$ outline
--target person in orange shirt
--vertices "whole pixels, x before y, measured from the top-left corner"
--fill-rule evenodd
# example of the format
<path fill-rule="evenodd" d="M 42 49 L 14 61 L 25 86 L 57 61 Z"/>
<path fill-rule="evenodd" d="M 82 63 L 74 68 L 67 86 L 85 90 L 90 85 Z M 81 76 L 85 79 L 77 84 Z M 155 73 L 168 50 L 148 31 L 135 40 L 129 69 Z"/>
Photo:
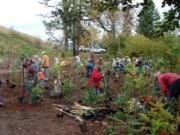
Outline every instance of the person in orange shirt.
<path fill-rule="evenodd" d="M 43 87 L 44 87 L 45 82 L 43 81 L 45 80 L 44 69 L 42 67 L 38 73 L 38 84 Z"/>
<path fill-rule="evenodd" d="M 44 69 L 45 80 L 48 80 L 48 76 L 49 76 L 48 72 L 49 68 L 49 56 L 47 56 L 45 51 L 43 51 L 42 54 L 41 64 L 41 68 L 45 68 Z"/>

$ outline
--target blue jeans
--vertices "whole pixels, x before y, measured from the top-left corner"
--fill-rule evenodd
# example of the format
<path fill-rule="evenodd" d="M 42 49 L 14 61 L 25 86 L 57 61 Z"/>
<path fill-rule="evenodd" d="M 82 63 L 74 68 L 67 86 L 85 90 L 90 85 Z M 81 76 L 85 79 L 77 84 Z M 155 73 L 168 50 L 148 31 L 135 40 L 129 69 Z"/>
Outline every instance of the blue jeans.
<path fill-rule="evenodd" d="M 48 78 L 49 73 L 48 70 L 49 68 L 48 67 L 44 67 L 44 70 L 45 78 Z"/>
<path fill-rule="evenodd" d="M 173 99 L 179 100 L 178 99 L 178 98 L 180 94 L 180 79 L 176 80 L 171 86 L 170 84 L 169 90 L 168 101 L 172 100 Z"/>
<path fill-rule="evenodd" d="M 44 80 L 38 80 L 38 84 L 42 87 L 44 87 L 45 83 Z"/>

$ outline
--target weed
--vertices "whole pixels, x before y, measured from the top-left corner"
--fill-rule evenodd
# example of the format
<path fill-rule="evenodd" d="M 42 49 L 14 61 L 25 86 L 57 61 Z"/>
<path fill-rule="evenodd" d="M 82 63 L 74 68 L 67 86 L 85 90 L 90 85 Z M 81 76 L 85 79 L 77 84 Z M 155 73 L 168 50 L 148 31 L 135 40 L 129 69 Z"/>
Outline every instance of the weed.
<path fill-rule="evenodd" d="M 83 91 L 82 96 L 83 94 L 83 101 L 85 104 L 92 105 L 96 104 L 97 98 L 95 91 L 94 91 L 89 88 L 87 90 Z"/>
<path fill-rule="evenodd" d="M 111 126 L 110 125 L 107 129 L 107 135 L 117 135 L 117 134 Z"/>

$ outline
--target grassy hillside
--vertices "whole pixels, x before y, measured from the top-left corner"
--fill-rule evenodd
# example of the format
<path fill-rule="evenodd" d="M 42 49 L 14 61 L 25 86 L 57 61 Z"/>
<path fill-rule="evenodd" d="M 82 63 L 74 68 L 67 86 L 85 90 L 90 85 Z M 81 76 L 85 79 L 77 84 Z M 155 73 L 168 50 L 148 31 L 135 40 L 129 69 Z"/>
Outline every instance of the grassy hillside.
<path fill-rule="evenodd" d="M 23 55 L 29 56 L 33 54 L 35 54 L 43 50 L 48 50 L 46 49 L 50 48 L 50 47 L 47 42 L 44 41 L 35 37 L 30 36 L 26 34 L 21 33 L 14 30 L 5 28 L 0 26 L 0 55 L 8 55 L 18 56 L 16 57 Z"/>

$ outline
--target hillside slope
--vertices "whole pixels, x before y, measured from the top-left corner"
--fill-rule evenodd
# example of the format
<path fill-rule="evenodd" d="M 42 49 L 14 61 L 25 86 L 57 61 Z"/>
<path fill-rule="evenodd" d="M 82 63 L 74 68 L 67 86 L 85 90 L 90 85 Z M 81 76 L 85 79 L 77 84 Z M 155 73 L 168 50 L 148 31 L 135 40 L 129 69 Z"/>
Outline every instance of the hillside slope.
<path fill-rule="evenodd" d="M 0 26 L 0 55 L 7 55 L 9 54 L 15 56 L 19 56 L 24 55 L 29 56 L 33 54 L 37 53 L 43 50 L 48 50 L 46 49 L 50 48 L 50 47 L 47 42 L 44 41 L 35 37 L 30 36 L 26 34 L 19 32 L 18 32 L 14 30 L 3 27 Z"/>

